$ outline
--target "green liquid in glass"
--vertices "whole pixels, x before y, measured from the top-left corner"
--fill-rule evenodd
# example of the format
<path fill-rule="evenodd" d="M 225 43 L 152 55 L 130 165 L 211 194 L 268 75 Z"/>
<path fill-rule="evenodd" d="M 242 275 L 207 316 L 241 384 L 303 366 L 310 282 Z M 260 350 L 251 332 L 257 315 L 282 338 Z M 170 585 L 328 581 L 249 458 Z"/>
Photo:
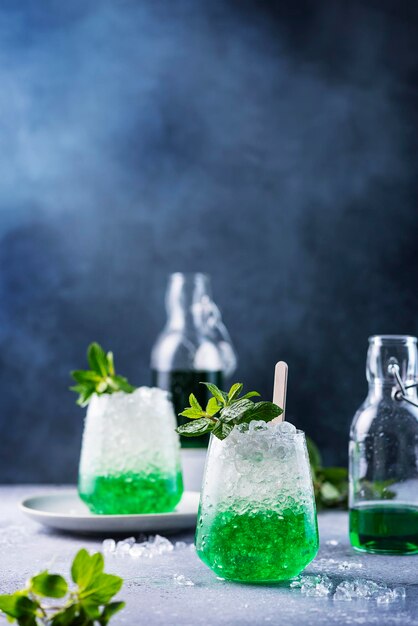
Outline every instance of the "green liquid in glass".
<path fill-rule="evenodd" d="M 359 550 L 376 553 L 399 554 L 418 553 L 418 507 L 383 503 L 379 504 L 359 506 L 350 510 L 350 540 L 353 547 Z"/>
<path fill-rule="evenodd" d="M 93 513 L 100 514 L 129 514 L 162 513 L 172 511 L 180 500 L 183 492 L 183 484 L 181 472 L 171 475 L 154 472 L 149 474 L 142 474 L 128 473 L 120 475 L 113 475 L 89 477 L 80 477 L 79 488 L 79 494 L 81 498 L 88 506 Z"/>
<path fill-rule="evenodd" d="M 152 384 L 171 393 L 173 403 L 178 425 L 191 422 L 188 418 L 179 415 L 189 404 L 189 396 L 192 392 L 196 397 L 201 406 L 205 407 L 211 395 L 205 385 L 199 384 L 202 382 L 209 382 L 214 384 L 223 390 L 224 384 L 223 371 L 207 371 L 175 370 L 167 372 L 152 370 Z M 209 435 L 189 438 L 181 436 L 180 438 L 182 447 L 207 447 L 209 440 Z"/>
<path fill-rule="evenodd" d="M 236 581 L 257 583 L 268 582 L 277 582 L 287 580 L 300 573 L 314 558 L 318 549 L 318 535 L 316 517 L 305 513 L 300 506 L 297 510 L 285 509 L 281 511 L 267 510 L 239 514 L 232 510 L 220 511 L 211 521 L 203 520 L 200 515 L 196 538 L 197 554 L 219 577 Z"/>

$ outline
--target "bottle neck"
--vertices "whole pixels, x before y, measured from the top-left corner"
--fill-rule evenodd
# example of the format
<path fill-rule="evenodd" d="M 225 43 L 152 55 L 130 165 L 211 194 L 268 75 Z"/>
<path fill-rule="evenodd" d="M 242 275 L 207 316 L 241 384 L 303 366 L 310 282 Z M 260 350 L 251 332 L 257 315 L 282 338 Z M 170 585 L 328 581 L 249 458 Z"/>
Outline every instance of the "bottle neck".
<path fill-rule="evenodd" d="M 369 339 L 369 346 L 366 369 L 366 374 L 369 385 L 369 399 L 394 398 L 395 394 L 400 388 L 394 372 L 394 367 L 399 375 L 404 386 L 412 385 L 417 382 L 417 355 L 416 338 L 408 336 L 374 336 Z M 413 400 L 417 398 L 417 392 L 415 387 L 406 390 L 406 395 Z"/>
<path fill-rule="evenodd" d="M 395 394 L 399 389 L 398 384 L 387 384 L 380 381 L 375 381 L 373 382 L 369 382 L 369 386 L 368 397 L 371 402 L 374 402 L 383 399 L 391 400 L 391 399 L 395 400 Z M 406 390 L 406 396 L 412 400 L 417 401 L 418 397 L 417 392 L 417 387 L 411 388 Z"/>
<path fill-rule="evenodd" d="M 194 330 L 202 326 L 204 313 L 211 301 L 209 278 L 203 274 L 186 274 L 176 273 L 171 275 L 167 291 L 166 300 L 167 321 L 166 328 L 169 330 L 187 332 L 187 330 Z"/>

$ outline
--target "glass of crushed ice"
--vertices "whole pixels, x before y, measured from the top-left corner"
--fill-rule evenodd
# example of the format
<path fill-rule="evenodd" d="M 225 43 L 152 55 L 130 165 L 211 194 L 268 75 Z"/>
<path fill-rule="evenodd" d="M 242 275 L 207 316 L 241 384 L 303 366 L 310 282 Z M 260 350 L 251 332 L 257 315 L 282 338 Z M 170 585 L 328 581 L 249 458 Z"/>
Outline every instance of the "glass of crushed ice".
<path fill-rule="evenodd" d="M 83 437 L 79 473 L 79 495 L 94 514 L 129 514 L 160 513 L 172 511 L 180 500 L 183 490 L 183 484 L 181 471 L 179 437 L 175 431 L 176 421 L 172 405 L 166 392 L 156 388 L 141 387 L 130 393 L 120 392 L 98 396 L 94 395 L 88 406 Z"/>
<path fill-rule="evenodd" d="M 224 441 L 212 437 L 208 454 L 196 533 L 196 550 L 200 558 L 221 578 L 245 582 L 275 582 L 289 579 L 299 574 L 314 558 L 318 549 L 318 534 L 316 512 L 312 481 L 304 433 L 288 422 L 270 423 L 254 421 L 236 427 Z"/>

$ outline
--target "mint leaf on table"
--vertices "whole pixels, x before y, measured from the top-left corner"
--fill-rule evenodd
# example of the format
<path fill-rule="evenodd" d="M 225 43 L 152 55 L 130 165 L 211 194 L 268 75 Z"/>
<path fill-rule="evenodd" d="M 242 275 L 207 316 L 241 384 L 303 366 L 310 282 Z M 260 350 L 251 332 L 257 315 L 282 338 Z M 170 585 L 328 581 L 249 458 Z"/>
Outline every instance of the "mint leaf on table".
<path fill-rule="evenodd" d="M 85 549 L 81 549 L 77 554 L 72 564 L 71 571 L 72 581 L 77 584 L 81 593 L 95 578 L 96 576 L 102 573 L 104 569 L 104 559 L 102 553 L 97 553 L 91 556 Z"/>
<path fill-rule="evenodd" d="M 118 602 L 112 602 L 105 606 L 99 619 L 100 626 L 106 626 L 111 618 L 119 611 L 125 607 L 125 603 L 120 601 Z"/>
<path fill-rule="evenodd" d="M 54 574 L 50 574 L 46 571 L 45 571 L 31 578 L 30 583 L 31 591 L 36 594 L 44 597 L 55 598 L 62 598 L 68 593 L 68 585 L 66 581 L 62 576 Z"/>
<path fill-rule="evenodd" d="M 35 617 L 39 608 L 39 604 L 30 598 L 22 592 L 19 591 L 9 595 L 0 595 L 0 613 L 3 612 L 7 617 L 9 622 L 17 621 L 20 625 L 22 623 L 31 625 L 36 624 Z"/>
<path fill-rule="evenodd" d="M 179 434 L 189 437 L 199 436 L 203 434 L 210 433 L 222 440 L 228 436 L 235 425 L 243 424 L 255 420 L 269 422 L 283 412 L 281 408 L 270 402 L 255 402 L 250 398 L 261 395 L 253 390 L 240 397 L 243 390 L 243 383 L 234 383 L 228 392 L 222 391 L 212 383 L 202 382 L 212 394 L 204 410 L 192 393 L 189 398 L 190 405 L 180 415 L 187 417 L 194 421 L 179 426 L 176 430 Z"/>
<path fill-rule="evenodd" d="M 91 370 L 75 370 L 70 373 L 77 384 L 70 388 L 79 394 L 77 402 L 80 406 L 86 406 L 94 394 L 110 394 L 118 391 L 122 391 L 128 393 L 132 393 L 135 389 L 125 378 L 115 373 L 113 354 L 111 351 L 106 353 L 98 343 L 94 342 L 89 345 L 87 353 L 87 359 Z"/>
<path fill-rule="evenodd" d="M 0 615 L 4 614 L 9 622 L 16 622 L 20 626 L 106 626 L 111 618 L 119 611 L 124 608 L 125 603 L 121 601 L 111 601 L 121 588 L 123 581 L 120 577 L 110 574 L 104 573 L 104 561 L 101 552 L 91 555 L 82 548 L 75 557 L 71 569 L 71 575 L 75 586 L 70 589 L 68 584 L 64 577 L 58 574 L 51 574 L 47 571 L 43 571 L 30 579 L 25 589 L 18 591 L 13 594 L 0 596 Z M 62 606 L 52 606 L 48 604 L 42 604 L 44 597 L 62 599 Z"/>

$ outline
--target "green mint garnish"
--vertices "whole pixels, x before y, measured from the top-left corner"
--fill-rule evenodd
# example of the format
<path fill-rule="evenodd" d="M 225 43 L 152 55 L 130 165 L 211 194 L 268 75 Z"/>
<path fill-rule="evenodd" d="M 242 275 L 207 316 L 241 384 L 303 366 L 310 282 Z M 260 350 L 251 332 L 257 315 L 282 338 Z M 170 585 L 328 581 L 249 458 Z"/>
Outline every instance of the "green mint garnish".
<path fill-rule="evenodd" d="M 24 589 L 8 595 L 0 595 L 0 612 L 6 615 L 8 622 L 16 622 L 21 626 L 92 626 L 97 625 L 106 626 L 113 615 L 125 607 L 125 603 L 121 601 L 111 601 L 114 595 L 118 593 L 124 583 L 121 577 L 104 573 L 104 560 L 101 552 L 91 555 L 83 548 L 76 555 L 72 564 L 71 573 L 72 580 L 75 585 L 71 588 L 63 576 L 44 571 L 31 578 Z M 44 598 L 62 599 L 62 603 L 43 603 Z"/>
<path fill-rule="evenodd" d="M 180 415 L 187 417 L 194 421 L 179 426 L 176 430 L 179 434 L 189 437 L 194 437 L 210 433 L 222 440 L 228 436 L 235 425 L 248 423 L 254 420 L 269 422 L 283 412 L 281 408 L 271 402 L 255 402 L 250 398 L 261 395 L 257 392 L 253 391 L 240 396 L 243 389 L 243 383 L 236 383 L 232 385 L 228 393 L 221 390 L 214 384 L 204 382 L 213 397 L 208 400 L 207 407 L 203 409 L 193 393 L 189 397 L 190 407 L 186 408 Z"/>
<path fill-rule="evenodd" d="M 320 510 L 326 508 L 347 508 L 348 500 L 348 472 L 347 468 L 339 467 L 323 467 L 321 455 L 317 446 L 308 436 L 306 439 L 312 475 L 317 508 Z M 371 494 L 370 499 L 382 497 L 379 495 Z"/>
<path fill-rule="evenodd" d="M 76 402 L 81 406 L 86 406 L 89 402 L 93 394 L 110 394 L 118 391 L 122 391 L 127 393 L 131 393 L 136 389 L 123 377 L 115 374 L 115 372 L 112 352 L 105 352 L 99 344 L 94 342 L 89 345 L 87 353 L 87 357 L 90 368 L 89 370 L 77 370 L 70 372 L 77 384 L 70 389 L 80 394 Z"/>

